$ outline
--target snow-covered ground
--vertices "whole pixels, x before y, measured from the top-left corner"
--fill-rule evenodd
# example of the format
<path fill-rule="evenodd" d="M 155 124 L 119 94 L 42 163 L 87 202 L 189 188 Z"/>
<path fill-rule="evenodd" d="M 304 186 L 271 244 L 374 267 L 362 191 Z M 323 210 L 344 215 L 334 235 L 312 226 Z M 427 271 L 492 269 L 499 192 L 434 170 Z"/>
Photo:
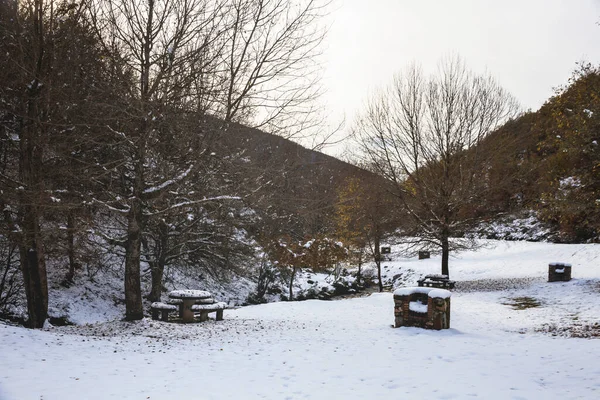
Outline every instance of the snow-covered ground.
<path fill-rule="evenodd" d="M 225 321 L 186 325 L 147 320 L 131 323 L 112 321 L 86 325 L 51 328 L 43 332 L 0 324 L 0 400 L 53 399 L 351 399 L 399 398 L 448 399 L 478 398 L 489 399 L 600 399 L 600 340 L 600 287 L 600 246 L 515 242 L 490 242 L 488 247 L 451 258 L 451 277 L 459 282 L 452 296 L 451 330 L 429 331 L 413 328 L 393 328 L 393 301 L 390 293 L 336 301 L 279 302 L 225 311 Z M 439 257 L 426 260 L 395 258 L 383 264 L 387 280 L 401 273 L 410 283 L 425 274 L 439 273 Z M 564 283 L 546 283 L 548 262 L 565 262 L 573 264 L 573 281 Z M 517 309 L 538 304 L 538 307 Z"/>

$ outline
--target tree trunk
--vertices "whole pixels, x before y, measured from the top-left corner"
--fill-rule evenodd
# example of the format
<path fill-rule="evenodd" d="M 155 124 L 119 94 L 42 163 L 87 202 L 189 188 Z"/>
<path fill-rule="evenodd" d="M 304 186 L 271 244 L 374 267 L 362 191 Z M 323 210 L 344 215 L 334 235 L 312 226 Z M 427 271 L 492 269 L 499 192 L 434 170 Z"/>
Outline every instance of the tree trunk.
<path fill-rule="evenodd" d="M 143 227 L 143 211 L 142 198 L 144 187 L 144 166 L 146 152 L 148 129 L 148 122 L 144 116 L 140 122 L 140 139 L 136 144 L 136 155 L 132 199 L 128 216 L 128 220 L 125 269 L 125 283 L 126 321 L 143 319 L 143 305 L 142 301 L 140 264 Z M 155 0 L 148 0 L 147 19 L 141 50 L 142 52 L 140 78 L 140 90 L 142 105 L 142 115 L 146 115 L 148 111 L 146 107 L 149 99 L 150 85 L 150 55 L 153 44 L 152 33 Z"/>
<path fill-rule="evenodd" d="M 46 266 L 43 254 L 39 222 L 40 218 L 38 204 L 41 200 L 38 194 L 40 192 L 41 146 L 36 145 L 39 138 L 38 126 L 30 124 L 26 126 L 22 126 L 20 140 L 20 175 L 22 180 L 26 185 L 27 190 L 20 193 L 20 212 L 22 224 L 22 232 L 19 239 L 20 263 L 27 300 L 28 314 L 28 327 L 33 328 L 42 328 L 47 317 L 48 307 L 48 292 Z M 37 115 L 37 102 L 31 96 L 28 106 L 29 115 Z"/>
<path fill-rule="evenodd" d="M 289 301 L 292 301 L 293 299 L 293 284 L 297 268 L 295 267 L 292 268 L 292 273 L 290 278 L 289 291 Z"/>
<path fill-rule="evenodd" d="M 127 237 L 125 261 L 125 277 L 124 281 L 125 285 L 126 320 L 139 320 L 143 318 L 143 309 L 141 291 L 140 262 L 141 246 L 141 229 L 142 217 L 141 202 L 139 197 L 134 197 L 131 202 L 131 208 L 128 214 L 128 220 Z"/>
<path fill-rule="evenodd" d="M 156 260 L 150 264 L 152 284 L 151 291 L 148 297 L 149 300 L 153 302 L 160 301 L 162 292 L 164 272 L 166 265 L 168 246 L 168 226 L 162 220 L 159 227 L 159 241 L 157 251 L 155 252 Z"/>
<path fill-rule="evenodd" d="M 124 278 L 126 311 L 125 320 L 131 321 L 143 319 L 143 308 L 141 286 L 141 252 L 143 228 L 143 206 L 142 199 L 144 188 L 144 166 L 147 142 L 147 121 L 143 118 L 140 122 L 140 139 L 137 143 L 134 166 L 134 175 L 132 193 L 129 211 L 127 215 L 128 222 L 125 261 L 125 280 Z"/>
<path fill-rule="evenodd" d="M 44 64 L 44 38 L 43 5 L 39 0 L 34 3 L 34 24 L 35 40 L 33 44 L 33 56 L 31 60 L 36 76 L 28 87 L 24 107 L 25 120 L 21 119 L 19 129 L 19 175 L 25 187 L 19 194 L 20 214 L 22 232 L 19 242 L 20 262 L 27 300 L 28 314 L 28 327 L 33 328 L 42 328 L 46 319 L 48 311 L 48 291 L 46 267 L 42 249 L 42 242 L 40 230 L 41 205 L 43 193 L 42 164 L 44 145 L 43 139 L 44 135 L 43 119 L 45 111 L 41 104 L 42 100 L 42 85 L 37 78 L 42 75 Z"/>
<path fill-rule="evenodd" d="M 37 212 L 34 206 L 26 206 L 24 209 L 22 241 L 19 246 L 20 254 L 20 264 L 22 272 L 27 301 L 28 315 L 27 325 L 31 328 L 42 328 L 47 317 L 48 311 L 48 289 L 46 267 L 41 246 L 41 241 L 39 237 L 39 228 Z"/>
<path fill-rule="evenodd" d="M 74 210 L 69 210 L 67 218 L 67 248 L 69 263 L 69 269 L 66 276 L 65 280 L 70 283 L 73 282 L 74 277 L 76 268 L 75 244 L 74 241 L 75 221 Z"/>
<path fill-rule="evenodd" d="M 447 275 L 449 278 L 449 240 L 448 236 L 443 236 L 441 241 L 442 243 L 442 267 L 441 274 L 443 275 Z"/>
<path fill-rule="evenodd" d="M 380 239 L 381 238 L 377 237 L 374 244 L 375 248 L 375 259 L 377 268 L 378 276 L 378 280 L 379 292 L 383 292 L 383 286 L 381 274 L 381 262 L 380 243 Z"/>
<path fill-rule="evenodd" d="M 150 266 L 151 268 L 151 276 L 152 284 L 150 293 L 148 296 L 148 300 L 152 302 L 156 302 L 160 301 L 162 292 L 162 286 L 164 271 L 164 266 L 159 262 L 152 262 Z"/>

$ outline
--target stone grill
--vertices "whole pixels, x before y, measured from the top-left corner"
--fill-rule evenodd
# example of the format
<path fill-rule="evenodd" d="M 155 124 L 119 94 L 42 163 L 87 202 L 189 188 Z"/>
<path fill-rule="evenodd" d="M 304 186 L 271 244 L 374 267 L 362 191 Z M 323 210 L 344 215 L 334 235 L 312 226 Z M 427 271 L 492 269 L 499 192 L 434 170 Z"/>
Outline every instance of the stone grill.
<path fill-rule="evenodd" d="M 414 287 L 412 288 L 403 288 L 397 289 L 394 293 L 394 312 L 395 320 L 394 327 L 407 326 L 420 327 L 426 329 L 433 329 L 438 330 L 450 328 L 450 299 L 451 295 L 448 290 L 423 287 Z"/>
<path fill-rule="evenodd" d="M 565 281 L 571 281 L 571 271 L 572 267 L 571 264 L 561 263 L 550 263 L 548 273 L 548 282 Z"/>

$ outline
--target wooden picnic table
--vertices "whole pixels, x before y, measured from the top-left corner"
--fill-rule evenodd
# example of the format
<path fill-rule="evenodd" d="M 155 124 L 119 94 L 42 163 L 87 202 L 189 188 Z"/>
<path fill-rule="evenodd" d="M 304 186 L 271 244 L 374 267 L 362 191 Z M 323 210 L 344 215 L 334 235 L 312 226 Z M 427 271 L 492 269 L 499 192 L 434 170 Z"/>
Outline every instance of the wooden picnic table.
<path fill-rule="evenodd" d="M 419 287 L 430 287 L 446 289 L 453 289 L 455 285 L 455 281 L 449 280 L 449 277 L 446 275 L 430 274 L 432 275 L 427 275 L 423 278 L 417 281 Z"/>
<path fill-rule="evenodd" d="M 212 298 L 212 296 L 208 291 L 186 289 L 184 290 L 177 290 L 171 291 L 168 295 L 169 298 L 174 299 L 181 299 L 183 302 L 182 313 L 181 317 L 183 322 L 194 322 L 194 313 L 192 307 L 196 301 L 201 300 Z"/>

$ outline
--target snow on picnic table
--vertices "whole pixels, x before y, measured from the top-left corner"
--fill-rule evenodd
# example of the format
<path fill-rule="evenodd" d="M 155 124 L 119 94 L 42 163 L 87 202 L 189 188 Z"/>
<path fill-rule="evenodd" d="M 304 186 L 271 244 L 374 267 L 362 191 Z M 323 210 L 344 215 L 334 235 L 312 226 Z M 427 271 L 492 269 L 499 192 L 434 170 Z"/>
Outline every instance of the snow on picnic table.
<path fill-rule="evenodd" d="M 183 289 L 177 290 L 170 291 L 168 295 L 170 298 L 181 299 L 202 299 L 209 298 L 212 296 L 210 292 L 206 291 L 189 289 Z"/>
<path fill-rule="evenodd" d="M 552 245 L 523 244 L 513 247 L 500 243 L 501 251 L 489 249 L 463 255 L 451 264 L 452 278 L 497 280 L 505 276 L 510 264 L 518 278 L 525 278 L 523 286 L 492 291 L 453 291 L 451 329 L 440 331 L 405 328 L 393 329 L 393 297 L 391 293 L 374 294 L 368 297 L 337 301 L 283 302 L 226 310 L 224 321 L 184 325 L 146 319 L 133 323 L 110 321 L 99 324 L 36 331 L 0 324 L 0 400 L 53 399 L 334 399 L 440 399 L 477 397 L 487 399 L 600 399 L 600 340 L 556 337 L 535 331 L 542 324 L 548 322 L 563 324 L 572 319 L 592 321 L 600 315 L 600 274 L 597 265 L 600 248 L 596 246 L 556 248 Z M 548 259 L 572 262 L 574 280 L 570 282 L 546 283 Z M 518 311 L 503 303 L 506 299 L 526 295 L 537 297 L 542 306 Z M 487 259 L 496 269 L 489 270 L 483 254 L 488 251 L 497 253 Z M 403 260 L 412 267 L 419 265 L 409 260 Z M 424 264 L 423 275 L 430 269 Z M 475 269 L 468 273 L 468 263 Z"/>

